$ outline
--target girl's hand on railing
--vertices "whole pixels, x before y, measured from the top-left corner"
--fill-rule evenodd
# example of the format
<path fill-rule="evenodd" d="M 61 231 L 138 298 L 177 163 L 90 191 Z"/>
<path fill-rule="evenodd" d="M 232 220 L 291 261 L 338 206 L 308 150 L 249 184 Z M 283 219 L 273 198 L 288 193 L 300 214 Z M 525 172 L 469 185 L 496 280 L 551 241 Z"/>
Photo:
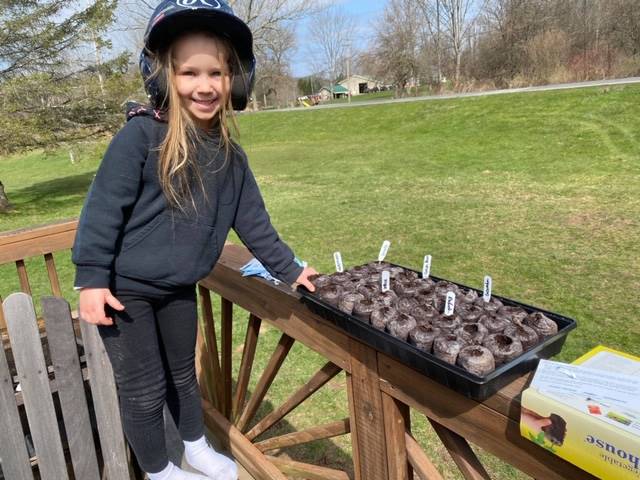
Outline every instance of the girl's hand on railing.
<path fill-rule="evenodd" d="M 105 305 L 109 305 L 112 308 L 121 312 L 126 308 L 113 296 L 108 288 L 84 288 L 80 291 L 79 304 L 79 317 L 88 323 L 98 325 L 113 325 L 113 319 L 105 314 Z"/>
<path fill-rule="evenodd" d="M 312 292 L 315 291 L 315 287 L 308 279 L 309 276 L 317 274 L 316 270 L 310 267 L 305 267 L 295 282 L 302 285 L 310 291 Z"/>

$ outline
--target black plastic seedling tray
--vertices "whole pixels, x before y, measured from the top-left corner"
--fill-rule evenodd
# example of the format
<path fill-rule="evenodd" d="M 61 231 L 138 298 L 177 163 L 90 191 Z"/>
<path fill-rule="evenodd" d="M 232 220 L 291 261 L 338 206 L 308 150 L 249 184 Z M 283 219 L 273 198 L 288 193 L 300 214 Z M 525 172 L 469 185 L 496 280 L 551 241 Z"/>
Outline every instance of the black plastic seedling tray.
<path fill-rule="evenodd" d="M 504 305 L 521 307 L 529 313 L 540 312 L 558 324 L 558 333 L 547 338 L 511 361 L 500 366 L 484 377 L 477 376 L 456 365 L 449 364 L 429 353 L 425 352 L 410 344 L 374 327 L 352 315 L 347 314 L 332 306 L 304 288 L 298 288 L 303 300 L 313 312 L 330 321 L 350 335 L 376 349 L 387 354 L 432 379 L 459 393 L 476 400 L 482 401 L 521 375 L 536 368 L 539 359 L 551 357 L 560 352 L 569 331 L 576 327 L 576 321 L 570 318 L 496 295 L 491 296 L 500 300 Z M 474 288 L 434 276 L 429 277 L 436 281 L 446 281 L 468 290 L 474 290 L 482 297 L 482 291 Z"/>

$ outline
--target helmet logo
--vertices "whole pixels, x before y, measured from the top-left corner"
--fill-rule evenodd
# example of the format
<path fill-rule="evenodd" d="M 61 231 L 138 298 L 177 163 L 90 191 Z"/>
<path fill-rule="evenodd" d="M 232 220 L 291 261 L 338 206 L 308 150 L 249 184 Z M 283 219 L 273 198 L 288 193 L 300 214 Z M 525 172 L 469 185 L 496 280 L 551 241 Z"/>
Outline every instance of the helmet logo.
<path fill-rule="evenodd" d="M 176 0 L 176 4 L 181 7 L 187 7 L 185 8 L 196 7 L 196 9 L 198 5 L 206 6 L 219 9 L 221 6 L 218 0 Z"/>

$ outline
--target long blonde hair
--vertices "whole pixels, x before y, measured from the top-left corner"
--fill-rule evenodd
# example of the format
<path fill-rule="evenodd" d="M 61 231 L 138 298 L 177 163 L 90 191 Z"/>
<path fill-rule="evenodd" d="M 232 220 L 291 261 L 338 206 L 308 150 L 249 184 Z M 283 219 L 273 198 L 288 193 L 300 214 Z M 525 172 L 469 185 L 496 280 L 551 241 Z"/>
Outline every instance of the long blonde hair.
<path fill-rule="evenodd" d="M 154 56 L 156 68 L 153 74 L 165 87 L 165 104 L 169 106 L 166 112 L 168 127 L 166 135 L 159 147 L 158 175 L 161 187 L 169 205 L 186 213 L 186 205 L 190 204 L 196 211 L 196 203 L 193 193 L 194 181 L 207 198 L 201 171 L 195 155 L 197 149 L 203 140 L 196 125 L 182 105 L 175 81 L 174 48 L 176 40 L 166 50 Z M 225 159 L 220 171 L 229 159 L 230 151 L 236 148 L 232 141 L 229 126 L 229 118 L 237 137 L 239 132 L 231 101 L 231 87 L 234 75 L 243 75 L 237 55 L 229 41 L 210 32 L 189 32 L 187 35 L 204 35 L 216 41 L 226 58 L 230 80 L 230 88 L 226 102 L 222 103 L 211 125 L 217 125 L 220 131 L 221 145 L 225 152 Z"/>

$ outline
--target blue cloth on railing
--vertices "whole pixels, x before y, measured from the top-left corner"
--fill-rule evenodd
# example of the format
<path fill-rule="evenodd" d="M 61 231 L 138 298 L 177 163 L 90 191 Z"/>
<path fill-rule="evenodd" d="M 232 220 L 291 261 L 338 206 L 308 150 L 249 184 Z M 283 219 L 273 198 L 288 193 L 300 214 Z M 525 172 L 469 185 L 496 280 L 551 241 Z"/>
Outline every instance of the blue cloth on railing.
<path fill-rule="evenodd" d="M 271 275 L 262 264 L 255 258 L 254 258 L 243 266 L 240 270 L 243 276 L 258 276 L 264 278 L 269 281 L 273 282 L 275 285 L 279 285 L 280 281 Z M 296 257 L 294 260 L 299 266 L 306 267 L 308 263 L 301 260 Z"/>

